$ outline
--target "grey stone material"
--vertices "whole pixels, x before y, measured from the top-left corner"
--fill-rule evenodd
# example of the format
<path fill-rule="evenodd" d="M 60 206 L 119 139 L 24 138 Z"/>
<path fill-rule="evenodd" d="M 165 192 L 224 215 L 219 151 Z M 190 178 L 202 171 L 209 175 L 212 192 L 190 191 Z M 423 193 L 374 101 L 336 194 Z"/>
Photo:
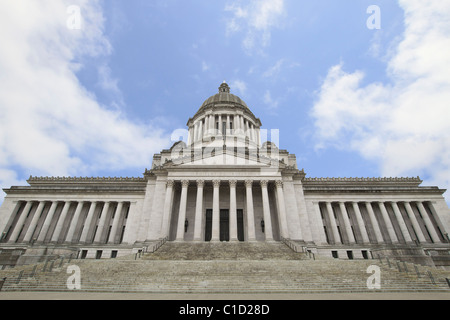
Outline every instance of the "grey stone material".
<path fill-rule="evenodd" d="M 255 116 L 245 102 L 231 92 L 231 88 L 224 81 L 219 88 L 219 92 L 206 99 L 195 115 L 187 121 L 188 137 L 155 155 L 141 177 L 29 177 L 27 186 L 14 186 L 4 189 L 6 196 L 0 210 L 0 250 L 19 248 L 25 252 L 23 261 L 37 261 L 36 253 L 44 257 L 49 255 L 36 247 L 52 250 L 68 250 L 88 259 L 120 257 L 141 252 L 162 240 L 176 241 L 179 248 L 215 248 L 218 256 L 226 257 L 229 248 L 220 242 L 240 244 L 238 256 L 249 253 L 261 243 L 296 242 L 317 256 L 336 256 L 340 259 L 361 259 L 377 252 L 406 259 L 449 267 L 450 259 L 440 253 L 449 251 L 450 210 L 443 196 L 445 190 L 435 186 L 423 186 L 420 177 L 384 177 L 362 178 L 338 177 L 308 177 L 304 169 L 299 169 L 296 156 L 277 145 L 279 141 L 264 141 L 266 136 L 260 119 Z"/>

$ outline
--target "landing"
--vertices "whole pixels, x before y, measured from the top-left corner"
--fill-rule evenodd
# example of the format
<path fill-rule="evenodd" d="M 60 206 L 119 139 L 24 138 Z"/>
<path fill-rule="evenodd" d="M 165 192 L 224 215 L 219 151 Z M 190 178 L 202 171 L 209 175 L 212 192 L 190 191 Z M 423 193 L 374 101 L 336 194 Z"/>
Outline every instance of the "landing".
<path fill-rule="evenodd" d="M 155 253 L 146 254 L 143 259 L 150 260 L 300 260 L 307 259 L 306 255 L 302 253 L 296 253 L 282 243 L 278 242 L 203 242 L 199 243 L 195 242 L 168 242 Z"/>

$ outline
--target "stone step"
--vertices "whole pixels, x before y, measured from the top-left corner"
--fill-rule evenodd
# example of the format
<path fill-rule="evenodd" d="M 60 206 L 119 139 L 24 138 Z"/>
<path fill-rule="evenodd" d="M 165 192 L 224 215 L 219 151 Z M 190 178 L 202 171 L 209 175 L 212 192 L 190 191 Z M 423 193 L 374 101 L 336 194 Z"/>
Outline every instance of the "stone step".
<path fill-rule="evenodd" d="M 154 253 L 144 255 L 143 259 L 150 260 L 299 260 L 308 259 L 307 255 L 303 253 L 296 253 L 282 243 L 278 242 L 188 242 L 168 242 Z"/>
<path fill-rule="evenodd" d="M 450 273 L 444 271 L 434 274 L 435 285 L 426 275 L 419 278 L 415 272 L 400 272 L 394 263 L 390 269 L 387 264 L 377 260 L 347 260 L 329 259 L 311 260 L 304 254 L 294 252 L 282 243 L 179 243 L 173 242 L 166 244 L 153 254 L 145 254 L 141 259 L 135 260 L 133 256 L 128 259 L 76 260 L 61 265 L 56 262 L 52 272 L 42 272 L 43 265 L 38 265 L 36 275 L 30 277 L 33 266 L 21 267 L 23 277 L 17 282 L 19 269 L 0 271 L 0 279 L 4 276 L 9 277 L 2 290 L 7 291 L 68 291 L 66 282 L 69 276 L 66 271 L 69 265 L 79 265 L 81 272 L 82 291 L 99 292 L 206 293 L 271 293 L 330 292 L 373 292 L 367 288 L 367 268 L 372 265 L 379 265 L 381 269 L 381 292 L 450 292 L 445 278 L 450 277 Z"/>
<path fill-rule="evenodd" d="M 133 261 L 93 260 L 91 261 L 80 261 L 79 265 L 82 271 L 82 291 L 119 292 L 195 292 L 199 293 L 238 292 L 281 292 L 368 292 L 366 285 L 367 276 L 366 267 L 377 261 L 314 261 L 310 260 L 288 261 L 251 261 L 217 261 L 167 261 L 149 260 Z M 382 271 L 381 287 L 384 292 L 417 292 L 429 291 L 450 292 L 443 283 L 432 285 L 428 279 L 415 279 L 412 275 L 403 274 L 385 267 Z M 4 290 L 29 291 L 67 291 L 66 283 L 67 277 L 64 267 L 52 273 L 38 273 L 32 280 L 25 277 L 18 284 L 14 284 L 14 279 L 7 283 Z"/>

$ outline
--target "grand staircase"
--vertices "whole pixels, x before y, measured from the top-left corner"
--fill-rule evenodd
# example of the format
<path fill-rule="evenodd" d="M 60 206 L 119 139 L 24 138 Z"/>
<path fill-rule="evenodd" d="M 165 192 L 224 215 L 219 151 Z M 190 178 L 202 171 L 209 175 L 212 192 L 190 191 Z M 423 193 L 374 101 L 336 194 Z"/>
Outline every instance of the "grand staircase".
<path fill-rule="evenodd" d="M 415 266 L 411 264 L 401 264 L 401 269 L 392 261 L 388 264 L 379 260 L 341 260 L 324 258 L 310 259 L 305 253 L 296 253 L 282 243 L 184 243 L 168 242 L 155 253 L 147 253 L 140 256 L 134 255 L 117 259 L 56 261 L 52 263 L 51 272 L 49 265 L 26 266 L 15 269 L 0 271 L 0 279 L 7 277 L 1 291 L 69 291 L 67 281 L 71 273 L 67 274 L 68 266 L 79 266 L 82 292 L 137 292 L 160 293 L 328 293 L 355 292 L 450 292 L 450 288 L 445 279 L 450 277 L 450 271 Z M 369 290 L 366 282 L 371 274 L 366 271 L 372 264 L 381 267 L 381 289 Z"/>

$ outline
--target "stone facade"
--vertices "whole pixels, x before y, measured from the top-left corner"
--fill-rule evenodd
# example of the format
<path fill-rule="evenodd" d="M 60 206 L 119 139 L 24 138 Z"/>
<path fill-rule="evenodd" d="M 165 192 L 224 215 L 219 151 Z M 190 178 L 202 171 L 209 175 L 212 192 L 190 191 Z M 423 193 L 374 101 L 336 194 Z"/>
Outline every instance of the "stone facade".
<path fill-rule="evenodd" d="M 227 83 L 222 83 L 219 93 L 207 99 L 187 125 L 189 132 L 187 143 L 181 141 L 155 155 L 151 169 L 146 169 L 142 178 L 81 178 L 29 177 L 29 186 L 4 189 L 7 195 L 0 209 L 1 250 L 12 254 L 0 264 L 33 263 L 49 256 L 72 252 L 84 258 L 111 258 L 144 250 L 161 239 L 180 242 L 269 242 L 287 239 L 313 253 L 345 259 L 368 259 L 378 254 L 399 256 L 428 264 L 449 265 L 449 249 L 450 211 L 443 196 L 444 190 L 434 187 L 422 187 L 420 178 L 307 178 L 304 170 L 298 170 L 296 156 L 280 148 L 274 142 L 260 142 L 266 135 L 261 128 L 261 122 L 241 99 L 231 93 Z M 11 259 L 13 252 L 21 254 L 18 259 Z"/>

